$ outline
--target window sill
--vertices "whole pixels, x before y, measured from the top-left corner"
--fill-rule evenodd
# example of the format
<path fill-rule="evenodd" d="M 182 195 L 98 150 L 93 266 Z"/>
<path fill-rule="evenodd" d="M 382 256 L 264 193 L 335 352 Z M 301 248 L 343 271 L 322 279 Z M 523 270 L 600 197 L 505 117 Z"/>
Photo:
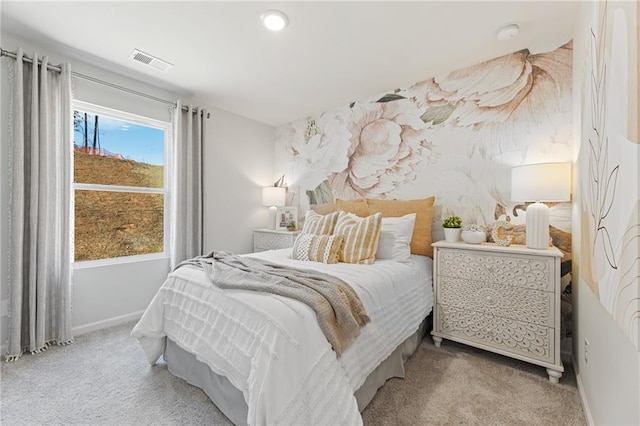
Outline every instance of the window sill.
<path fill-rule="evenodd" d="M 138 255 L 115 258 L 73 262 L 72 267 L 74 270 L 91 268 L 123 264 L 144 262 L 146 261 L 165 260 L 169 261 L 170 257 L 168 253 L 153 253 L 155 254 Z"/>

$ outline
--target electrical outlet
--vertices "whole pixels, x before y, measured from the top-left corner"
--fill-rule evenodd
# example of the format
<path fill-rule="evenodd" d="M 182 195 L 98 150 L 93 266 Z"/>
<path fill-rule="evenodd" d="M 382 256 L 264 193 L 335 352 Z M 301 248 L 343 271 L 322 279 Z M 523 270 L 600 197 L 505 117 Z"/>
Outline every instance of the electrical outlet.
<path fill-rule="evenodd" d="M 588 359 L 589 343 L 588 339 L 585 338 L 584 341 L 584 358 L 585 364 L 588 364 Z"/>

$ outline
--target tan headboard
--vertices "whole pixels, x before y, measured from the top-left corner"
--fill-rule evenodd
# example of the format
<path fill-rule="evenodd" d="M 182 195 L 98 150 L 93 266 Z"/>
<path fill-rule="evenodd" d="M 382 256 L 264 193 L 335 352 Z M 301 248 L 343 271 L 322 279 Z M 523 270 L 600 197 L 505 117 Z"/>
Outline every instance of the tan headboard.
<path fill-rule="evenodd" d="M 416 220 L 412 237 L 411 246 L 411 253 L 433 257 L 433 251 L 431 246 L 432 240 L 432 230 L 433 210 L 435 199 L 433 196 L 428 198 L 409 200 L 399 200 L 395 199 L 391 200 L 368 199 L 350 200 L 337 200 L 333 203 L 314 205 L 310 206 L 316 213 L 325 214 L 340 210 L 350 212 L 362 217 L 368 216 L 377 212 L 381 212 L 383 217 L 399 217 L 407 214 L 416 213 Z"/>

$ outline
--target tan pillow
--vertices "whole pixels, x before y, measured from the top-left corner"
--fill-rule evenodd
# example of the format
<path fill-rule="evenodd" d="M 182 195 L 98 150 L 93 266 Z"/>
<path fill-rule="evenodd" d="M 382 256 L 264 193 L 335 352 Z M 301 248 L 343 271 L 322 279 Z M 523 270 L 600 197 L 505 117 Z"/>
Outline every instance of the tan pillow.
<path fill-rule="evenodd" d="M 343 236 L 339 235 L 324 235 L 300 234 L 294 243 L 292 255 L 294 259 L 304 261 L 312 261 L 330 264 L 339 263 L 339 255 L 345 241 Z"/>
<path fill-rule="evenodd" d="M 369 210 L 366 199 L 349 200 L 345 200 L 337 199 L 335 203 L 337 207 L 337 210 L 346 211 L 344 212 L 352 213 L 360 217 L 366 217 L 370 215 Z"/>
<path fill-rule="evenodd" d="M 433 208 L 435 197 L 424 198 L 426 199 L 404 200 L 387 200 L 367 199 L 368 208 L 370 212 L 378 212 L 382 213 L 382 217 L 400 217 L 412 213 L 416 213 L 416 218 L 411 243 L 411 253 L 433 257 L 433 250 L 431 246 L 432 240 L 432 230 Z"/>
<path fill-rule="evenodd" d="M 302 232 L 303 233 L 318 235 L 330 235 L 334 233 L 334 229 L 340 212 L 336 212 L 325 215 L 318 214 L 311 210 L 308 210 L 306 214 Z"/>
<path fill-rule="evenodd" d="M 340 261 L 347 263 L 370 264 L 374 264 L 380 233 L 382 215 L 379 213 L 363 218 L 361 218 L 352 213 L 341 212 L 335 228 L 334 234 L 344 236 L 345 242 L 343 249 L 340 255 Z"/>
<path fill-rule="evenodd" d="M 337 205 L 337 203 L 333 202 L 335 203 L 313 204 L 310 205 L 310 209 L 317 213 L 321 215 L 324 215 L 335 212 L 339 210 L 340 210 Z"/>

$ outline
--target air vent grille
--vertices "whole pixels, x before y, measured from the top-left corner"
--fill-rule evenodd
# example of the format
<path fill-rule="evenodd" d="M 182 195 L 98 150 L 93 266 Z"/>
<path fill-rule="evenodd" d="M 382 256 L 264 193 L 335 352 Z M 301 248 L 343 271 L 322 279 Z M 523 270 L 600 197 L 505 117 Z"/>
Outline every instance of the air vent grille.
<path fill-rule="evenodd" d="M 132 59 L 143 63 L 148 65 L 149 64 L 153 61 L 153 57 L 146 55 L 140 52 L 136 52 L 133 57 Z"/>
<path fill-rule="evenodd" d="M 131 60 L 138 62 L 153 68 L 160 71 L 165 72 L 172 68 L 173 64 L 136 49 L 135 48 L 130 56 Z"/>

